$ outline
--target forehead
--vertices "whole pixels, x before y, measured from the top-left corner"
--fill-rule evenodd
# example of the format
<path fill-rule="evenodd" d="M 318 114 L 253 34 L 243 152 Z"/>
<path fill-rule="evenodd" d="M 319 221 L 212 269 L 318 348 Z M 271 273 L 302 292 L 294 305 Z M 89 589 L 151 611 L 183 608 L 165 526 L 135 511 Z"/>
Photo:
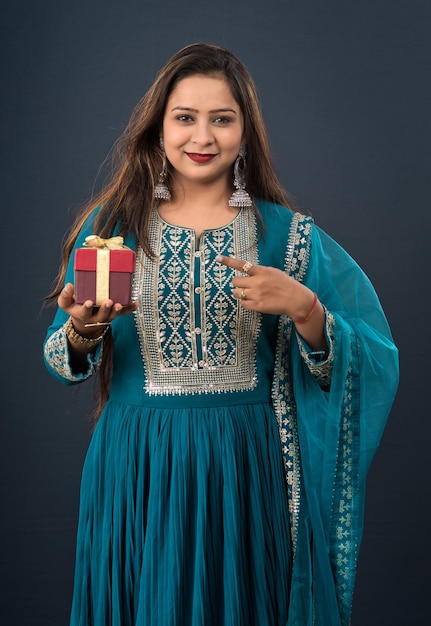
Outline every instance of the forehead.
<path fill-rule="evenodd" d="M 211 110 L 217 108 L 233 107 L 239 111 L 240 107 L 233 96 L 231 89 L 226 79 L 221 77 L 201 75 L 198 74 L 181 79 L 175 86 L 170 95 L 167 102 L 167 111 L 176 106 L 181 106 L 195 108 L 200 110 L 205 109 Z"/>

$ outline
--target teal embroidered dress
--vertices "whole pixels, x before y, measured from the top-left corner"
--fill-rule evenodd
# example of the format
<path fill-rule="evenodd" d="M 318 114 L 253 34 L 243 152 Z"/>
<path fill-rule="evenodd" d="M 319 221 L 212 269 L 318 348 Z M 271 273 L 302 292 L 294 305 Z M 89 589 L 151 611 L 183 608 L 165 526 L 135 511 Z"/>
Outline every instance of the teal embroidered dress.
<path fill-rule="evenodd" d="M 157 256 L 149 260 L 138 247 L 133 289 L 140 310 L 113 322 L 114 368 L 110 396 L 92 438 L 83 471 L 71 626 L 346 626 L 349 622 L 357 555 L 361 539 L 365 476 L 391 406 L 398 375 L 397 354 L 383 313 L 371 284 L 353 260 L 307 218 L 279 206 L 257 202 L 265 227 L 262 234 L 252 213 L 243 209 L 226 227 L 204 231 L 198 243 L 192 230 L 170 225 L 154 213 L 150 225 L 150 239 Z M 214 261 L 217 253 L 283 269 L 315 291 L 326 308 L 326 333 L 330 351 L 325 362 L 300 339 L 289 319 L 247 311 L 230 294 L 234 271 Z M 88 360 L 88 373 L 76 374 L 70 368 L 64 325 L 68 317 L 59 309 L 45 341 L 44 354 L 48 369 L 65 384 L 78 384 L 92 375 L 103 357 L 103 345 Z M 78 247 L 93 230 L 90 218 L 77 241 Z M 65 280 L 74 282 L 71 267 Z M 135 248 L 133 238 L 125 243 Z"/>

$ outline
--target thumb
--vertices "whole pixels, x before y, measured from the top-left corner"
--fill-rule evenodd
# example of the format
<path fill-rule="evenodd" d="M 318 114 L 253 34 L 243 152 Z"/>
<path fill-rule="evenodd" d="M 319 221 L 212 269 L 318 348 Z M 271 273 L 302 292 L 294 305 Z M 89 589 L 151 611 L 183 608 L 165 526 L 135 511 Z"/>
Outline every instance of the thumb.
<path fill-rule="evenodd" d="M 60 293 L 58 299 L 58 305 L 63 309 L 68 307 L 74 303 L 74 288 L 71 283 L 67 283 L 63 289 Z"/>

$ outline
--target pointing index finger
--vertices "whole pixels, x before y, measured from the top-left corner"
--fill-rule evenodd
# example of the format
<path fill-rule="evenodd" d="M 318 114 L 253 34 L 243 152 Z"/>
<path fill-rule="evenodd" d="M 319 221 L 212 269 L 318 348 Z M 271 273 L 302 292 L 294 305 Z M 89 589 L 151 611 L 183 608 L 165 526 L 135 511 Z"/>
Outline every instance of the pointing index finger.
<path fill-rule="evenodd" d="M 241 272 L 245 274 L 250 274 L 252 269 L 256 267 L 250 261 L 246 261 L 238 259 L 234 257 L 223 256 L 218 254 L 216 257 L 216 261 L 222 264 L 232 268 Z"/>

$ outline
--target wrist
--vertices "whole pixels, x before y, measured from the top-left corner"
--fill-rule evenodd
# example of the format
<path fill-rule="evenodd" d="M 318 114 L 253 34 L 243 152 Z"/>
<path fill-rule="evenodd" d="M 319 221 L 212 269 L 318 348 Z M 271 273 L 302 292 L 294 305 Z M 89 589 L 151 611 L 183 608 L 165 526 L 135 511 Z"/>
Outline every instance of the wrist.
<path fill-rule="evenodd" d="M 110 324 L 98 324 L 90 330 L 88 331 L 84 323 L 76 324 L 75 320 L 70 316 L 65 325 L 65 330 L 67 338 L 72 345 L 78 348 L 87 349 L 91 349 L 97 346 L 103 339 L 109 328 Z"/>
<path fill-rule="evenodd" d="M 71 316 L 71 323 L 73 327 L 77 334 L 86 339 L 96 339 L 100 337 L 105 333 L 107 328 L 112 323 L 108 322 L 104 323 L 100 322 L 91 323 L 91 322 L 86 323 L 79 319 Z"/>
<path fill-rule="evenodd" d="M 313 298 L 307 308 L 304 307 L 304 309 L 302 312 L 298 313 L 298 317 L 292 320 L 295 325 L 299 325 L 304 324 L 310 320 L 317 308 L 319 304 L 319 300 L 317 294 L 313 292 Z"/>

